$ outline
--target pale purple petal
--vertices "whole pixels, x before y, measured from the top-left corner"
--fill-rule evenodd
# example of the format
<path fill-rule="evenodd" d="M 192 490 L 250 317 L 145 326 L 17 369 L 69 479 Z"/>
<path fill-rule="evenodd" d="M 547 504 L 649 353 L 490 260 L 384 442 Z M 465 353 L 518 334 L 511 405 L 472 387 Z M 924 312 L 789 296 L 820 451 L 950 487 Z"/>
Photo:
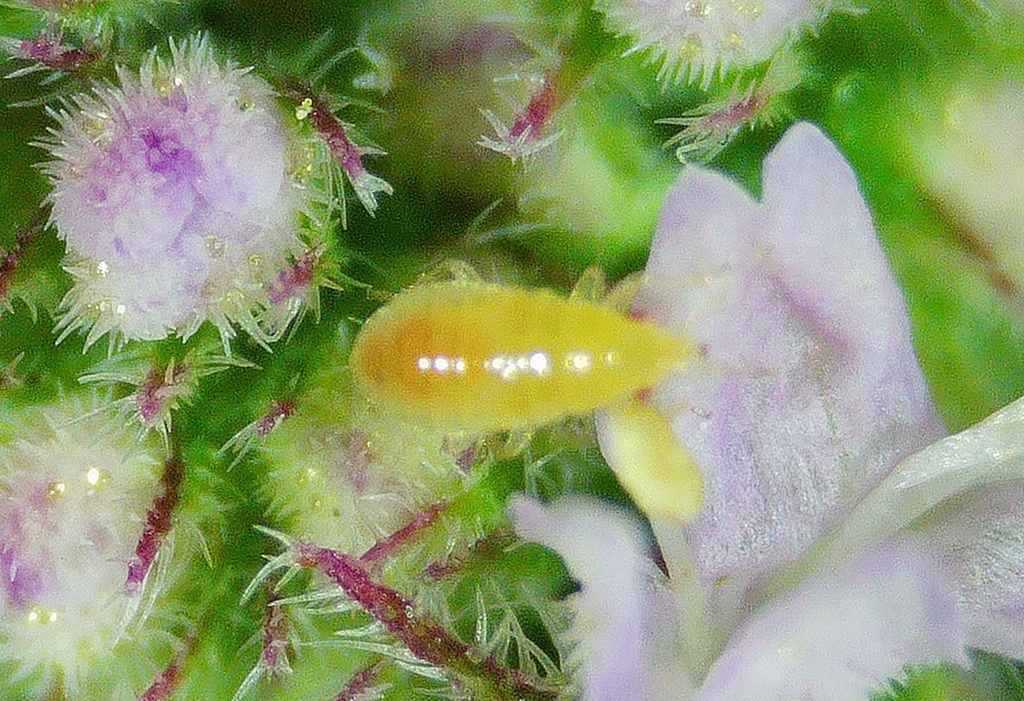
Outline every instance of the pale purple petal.
<path fill-rule="evenodd" d="M 860 554 L 837 569 L 819 573 L 787 597 L 773 602 L 747 619 L 712 666 L 696 701 L 864 701 L 872 690 L 901 675 L 906 665 L 924 665 L 948 661 L 966 664 L 963 631 L 950 586 L 937 565 L 907 543 L 891 544 Z"/>
<path fill-rule="evenodd" d="M 673 416 L 673 429 L 696 457 L 706 476 L 706 507 L 685 533 L 705 582 L 728 581 L 732 587 L 794 558 L 831 527 L 905 456 L 944 434 L 913 353 L 909 326 L 900 292 L 889 269 L 854 174 L 834 145 L 812 125 L 796 124 L 764 161 L 764 202 L 758 205 L 722 176 L 699 168 L 687 169 L 673 189 L 661 215 L 647 270 L 649 282 L 636 311 L 684 334 L 704 346 L 707 358 L 663 384 L 654 397 L 658 405 Z"/>
<path fill-rule="evenodd" d="M 518 532 L 526 539 L 535 541 L 557 552 L 564 560 L 570 572 L 581 584 L 574 630 L 580 641 L 583 664 L 581 677 L 586 701 L 644 701 L 652 698 L 650 661 L 653 611 L 653 590 L 649 572 L 651 565 L 644 553 L 644 543 L 635 525 L 619 510 L 592 500 L 567 498 L 549 506 L 525 497 L 518 497 L 509 507 Z"/>
<path fill-rule="evenodd" d="M 1019 399 L 966 430 L 937 442 L 901 461 L 885 480 L 868 494 L 818 548 L 808 555 L 816 566 L 827 566 L 839 562 L 868 543 L 880 542 L 901 532 L 948 500 L 995 483 L 1009 483 L 1024 479 L 1024 399 Z"/>
<path fill-rule="evenodd" d="M 951 498 L 913 529 L 941 559 L 943 565 L 954 584 L 958 604 L 966 623 L 969 645 L 1024 660 L 1024 481 L 993 484 Z"/>
<path fill-rule="evenodd" d="M 247 71 L 218 61 L 208 40 L 201 36 L 170 45 L 170 61 L 151 53 L 136 72 L 118 68 L 118 82 L 75 97 L 53 114 L 59 124 L 45 145 L 53 158 L 43 166 L 52 183 L 52 220 L 65 243 L 75 283 L 60 308 L 62 337 L 75 329 L 87 330 L 86 347 L 111 331 L 115 340 L 159 340 L 174 332 L 187 337 L 206 319 L 215 324 L 225 342 L 233 336 L 232 323 L 239 324 L 264 345 L 281 335 L 270 319 L 269 284 L 301 248 L 296 223 L 306 201 L 319 195 L 293 182 L 289 160 L 293 144 L 271 86 Z"/>

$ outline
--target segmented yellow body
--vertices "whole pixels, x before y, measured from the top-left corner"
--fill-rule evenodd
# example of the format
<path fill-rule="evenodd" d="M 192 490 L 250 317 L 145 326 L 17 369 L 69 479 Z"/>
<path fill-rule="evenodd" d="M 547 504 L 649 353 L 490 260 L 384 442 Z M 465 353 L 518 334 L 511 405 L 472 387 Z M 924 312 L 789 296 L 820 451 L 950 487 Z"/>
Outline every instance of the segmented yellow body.
<path fill-rule="evenodd" d="M 595 303 L 561 297 L 547 290 L 464 282 L 446 282 L 414 286 L 396 296 L 366 321 L 351 351 L 349 364 L 360 388 L 374 402 L 420 423 L 452 431 L 489 431 L 543 425 L 568 415 L 583 414 L 629 398 L 634 393 L 655 384 L 696 354 L 693 346 L 650 323 L 629 319 Z"/>

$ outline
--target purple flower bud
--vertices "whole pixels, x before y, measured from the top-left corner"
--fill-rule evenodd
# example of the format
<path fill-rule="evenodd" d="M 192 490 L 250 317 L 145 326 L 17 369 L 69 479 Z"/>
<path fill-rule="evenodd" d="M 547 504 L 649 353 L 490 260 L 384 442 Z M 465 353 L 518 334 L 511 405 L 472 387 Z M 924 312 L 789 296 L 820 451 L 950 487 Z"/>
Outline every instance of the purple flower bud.
<path fill-rule="evenodd" d="M 272 87 L 243 68 L 218 64 L 205 37 L 172 44 L 170 61 L 150 54 L 137 76 L 119 68 L 119 86 L 105 86 L 75 98 L 71 106 L 53 114 L 60 124 L 45 145 L 54 159 L 44 167 L 52 182 L 52 220 L 68 247 L 67 269 L 76 280 L 62 304 L 61 339 L 75 329 L 87 329 L 87 346 L 110 331 L 126 339 L 160 340 L 173 332 L 187 338 L 207 319 L 216 324 L 225 342 L 233 336 L 232 324 L 239 324 L 263 343 L 276 338 L 282 329 L 260 325 L 261 313 L 273 305 L 267 290 L 302 247 L 298 237 L 298 216 L 308 198 L 288 174 L 292 147 L 281 110 L 274 104 Z"/>
<path fill-rule="evenodd" d="M 34 413 L 17 424 L 18 439 L 0 445 L 0 660 L 16 661 L 18 673 L 38 679 L 41 688 L 60 683 L 68 699 L 85 694 L 91 683 L 105 677 L 125 680 L 141 670 L 113 653 L 120 629 L 137 604 L 126 592 L 129 565 L 143 529 L 147 511 L 159 487 L 160 462 L 151 454 L 132 447 L 131 436 L 97 433 L 95 423 L 68 421 L 82 409 L 71 402 L 74 413 L 61 410 Z M 144 671 L 149 661 L 141 654 L 153 640 L 146 625 L 133 634 L 133 647 Z"/>

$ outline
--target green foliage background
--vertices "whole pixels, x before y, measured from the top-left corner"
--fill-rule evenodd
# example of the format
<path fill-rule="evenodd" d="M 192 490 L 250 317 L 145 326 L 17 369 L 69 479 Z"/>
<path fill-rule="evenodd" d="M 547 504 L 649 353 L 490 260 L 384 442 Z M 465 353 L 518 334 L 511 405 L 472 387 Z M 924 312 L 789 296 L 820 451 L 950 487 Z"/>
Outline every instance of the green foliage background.
<path fill-rule="evenodd" d="M 572 55 L 588 77 L 556 120 L 567 135 L 555 147 L 572 155 L 562 171 L 541 164 L 525 168 L 473 145 L 488 128 L 477 108 L 502 109 L 492 80 L 511 68 L 501 57 L 470 66 L 432 66 L 415 60 L 433 44 L 448 41 L 475 14 L 512 11 L 534 18 L 541 36 L 558 34 L 560 23 L 579 9 L 573 3 L 397 0 L 358 2 L 251 0 L 149 3 L 119 30 L 119 49 L 126 64 L 172 37 L 207 31 L 221 51 L 265 73 L 290 64 L 316 40 L 327 35 L 328 55 L 367 40 L 401 57 L 391 92 L 368 96 L 351 88 L 352 77 L 368 68 L 355 58 L 340 60 L 322 80 L 331 93 L 354 97 L 341 116 L 388 153 L 368 160 L 370 169 L 395 187 L 373 219 L 350 198 L 346 228 L 336 231 L 339 245 L 349 256 L 345 273 L 379 290 L 396 291 L 447 258 L 469 261 L 486 277 L 568 290 L 586 267 L 598 262 L 614 278 L 642 268 L 663 194 L 681 167 L 664 143 L 675 129 L 658 121 L 728 94 L 729 85 L 713 85 L 709 93 L 687 85 L 661 85 L 641 56 L 621 57 L 625 45 L 590 20 L 575 38 Z M 950 82 L 963 75 L 995 73 L 1019 80 L 1024 66 L 1024 14 L 997 14 L 967 0 L 874 1 L 835 14 L 799 47 L 806 79 L 785 97 L 775 121 L 743 132 L 712 163 L 757 192 L 761 158 L 791 121 L 804 118 L 823 126 L 854 165 L 909 305 L 919 357 L 950 431 L 962 429 L 1024 394 L 1024 302 L 1017 284 L 1000 273 L 1002 252 L 985 250 L 920 177 L 907 144 L 932 122 L 940 120 Z M 266 465 L 257 452 L 230 470 L 218 448 L 277 398 L 306 390 L 324 364 L 335 363 L 352 331 L 378 302 L 359 288 L 325 292 L 319 322 L 308 316 L 289 341 L 277 344 L 272 355 L 242 340 L 237 352 L 260 365 L 259 372 L 237 368 L 205 380 L 195 401 L 173 419 L 188 470 L 180 518 L 195 517 L 211 544 L 213 566 L 193 565 L 188 584 L 173 593 L 193 614 L 200 633 L 179 698 L 230 699 L 254 661 L 256 650 L 249 642 L 261 622 L 259 602 L 241 605 L 238 596 L 275 546 L 251 527 L 266 522 Z M 59 267 L 63 247 L 49 231 L 36 241 L 19 267 L 14 310 L 0 317 L 0 368 L 24 352 L 17 369 L 22 386 L 0 390 L 0 407 L 50 401 L 107 354 L 103 343 L 83 354 L 79 337 L 54 346 L 52 312 L 70 281 Z M 53 124 L 44 107 L 75 88 L 71 78 L 40 86 L 37 74 L 0 81 L 0 248 L 9 249 L 38 212 L 48 187 L 35 166 L 44 154 L 31 144 Z M 525 456 L 496 464 L 467 508 L 467 518 L 501 520 L 500 507 L 508 493 L 528 487 L 550 497 L 569 489 L 593 492 L 627 503 L 590 440 L 541 431 Z M 885 697 L 894 699 L 1024 699 L 1024 684 L 1018 664 L 977 654 L 973 671 L 921 670 Z M 327 647 L 302 650 L 293 677 L 265 698 L 327 699 L 336 694 L 359 661 Z M 474 576 L 498 578 L 554 594 L 571 588 L 557 561 L 539 549 L 527 547 L 482 563 Z M 31 39 L 43 28 L 38 14 L 25 9 L 0 7 L 0 35 Z M 181 342 L 155 344 L 156 355 L 173 356 Z M 1 690 L 0 699 L 20 699 L 18 688 Z M 557 460 L 535 460 L 555 449 Z"/>

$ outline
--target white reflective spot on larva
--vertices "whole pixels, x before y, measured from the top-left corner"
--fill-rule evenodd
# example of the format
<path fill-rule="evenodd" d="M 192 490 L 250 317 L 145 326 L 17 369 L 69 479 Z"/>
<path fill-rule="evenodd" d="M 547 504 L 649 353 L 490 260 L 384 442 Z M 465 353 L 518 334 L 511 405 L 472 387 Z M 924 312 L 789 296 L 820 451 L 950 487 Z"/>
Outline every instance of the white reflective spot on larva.
<path fill-rule="evenodd" d="M 531 353 L 516 356 L 502 355 L 495 356 L 483 362 L 484 369 L 499 376 L 506 381 L 517 380 L 521 374 L 528 374 L 538 377 L 544 377 L 552 371 L 552 363 L 549 355 L 541 351 L 535 351 Z"/>
<path fill-rule="evenodd" d="M 574 352 L 567 354 L 565 360 L 566 368 L 571 371 L 581 373 L 589 371 L 593 365 L 592 357 L 589 353 L 581 352 Z"/>
<path fill-rule="evenodd" d="M 551 362 L 549 357 L 546 353 L 540 352 L 534 352 L 529 359 L 529 367 L 537 376 L 543 376 L 549 373 L 551 369 Z"/>
<path fill-rule="evenodd" d="M 431 372 L 443 375 L 451 373 L 460 375 L 465 374 L 468 367 L 465 358 L 460 357 L 452 358 L 442 355 L 436 356 L 420 356 L 416 361 L 416 366 L 419 371 L 423 373 Z"/>
<path fill-rule="evenodd" d="M 484 362 L 484 368 L 489 372 L 499 375 L 502 379 L 507 380 L 513 379 L 516 373 L 516 367 L 514 359 L 502 355 L 498 355 L 489 359 Z"/>

